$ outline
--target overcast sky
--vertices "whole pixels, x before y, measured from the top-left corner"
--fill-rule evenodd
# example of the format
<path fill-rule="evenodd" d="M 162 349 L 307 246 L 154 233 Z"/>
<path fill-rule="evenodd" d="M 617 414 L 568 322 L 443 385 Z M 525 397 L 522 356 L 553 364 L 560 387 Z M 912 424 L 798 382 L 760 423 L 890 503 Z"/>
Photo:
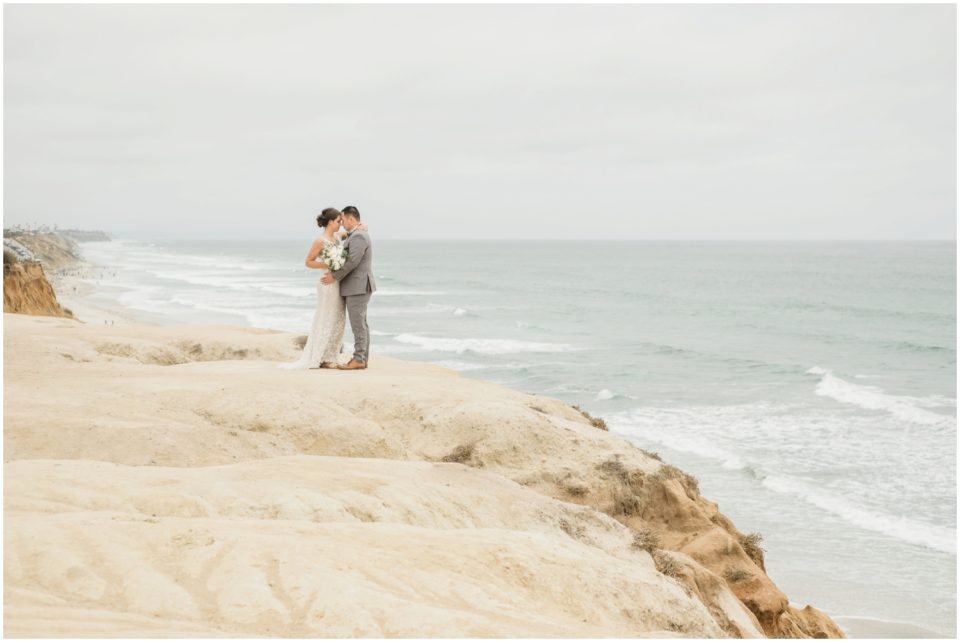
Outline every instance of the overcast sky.
<path fill-rule="evenodd" d="M 4 5 L 4 223 L 58 224 L 157 238 L 301 238 L 315 235 L 314 216 L 324 207 L 356 204 L 379 238 L 896 239 L 956 239 L 956 9 L 953 5 L 509 6 Z"/>

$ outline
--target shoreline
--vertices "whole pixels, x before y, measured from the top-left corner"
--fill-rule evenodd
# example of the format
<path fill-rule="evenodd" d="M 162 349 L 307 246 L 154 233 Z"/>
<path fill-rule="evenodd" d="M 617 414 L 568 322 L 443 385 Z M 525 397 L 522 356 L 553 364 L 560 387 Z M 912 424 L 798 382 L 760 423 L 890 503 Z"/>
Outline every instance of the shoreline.
<path fill-rule="evenodd" d="M 75 319 L 83 323 L 98 325 L 128 325 L 132 324 L 153 325 L 166 325 L 162 316 L 149 314 L 117 303 L 113 305 L 90 300 L 103 290 L 90 278 L 70 273 L 78 271 L 98 271 L 110 270 L 109 266 L 102 266 L 83 260 L 67 268 L 58 270 L 49 277 L 58 300 L 64 308 L 70 309 Z"/>
<path fill-rule="evenodd" d="M 90 300 L 96 291 L 96 286 L 79 278 L 65 277 L 60 280 L 65 286 L 78 288 L 75 292 L 61 295 L 58 291 L 57 297 L 63 307 L 71 310 L 77 320 L 83 323 L 99 325 L 128 325 L 132 324 L 153 325 L 164 325 L 160 319 L 148 317 L 122 305 L 111 306 Z M 55 291 L 59 285 L 53 283 Z"/>
<path fill-rule="evenodd" d="M 910 622 L 894 621 L 864 616 L 854 616 L 830 615 L 850 639 L 952 639 L 952 637 Z"/>

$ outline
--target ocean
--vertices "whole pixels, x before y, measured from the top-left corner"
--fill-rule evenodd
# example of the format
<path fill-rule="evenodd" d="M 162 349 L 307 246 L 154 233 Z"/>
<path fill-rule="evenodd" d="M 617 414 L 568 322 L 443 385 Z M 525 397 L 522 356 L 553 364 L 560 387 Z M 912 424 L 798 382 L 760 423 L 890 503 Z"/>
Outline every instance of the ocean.
<path fill-rule="evenodd" d="M 956 424 L 956 244 L 952 242 L 430 242 L 377 240 L 374 233 L 375 271 L 380 289 L 370 302 L 371 354 L 435 363 L 522 391 L 554 396 L 604 418 L 613 430 L 699 478 L 701 491 L 744 531 L 762 533 L 769 575 L 796 605 L 813 604 L 852 629 L 858 619 L 908 623 L 942 636 L 956 637 Z M 98 286 L 90 301 L 122 307 L 159 322 L 243 324 L 306 334 L 312 317 L 318 273 L 302 266 L 311 238 L 300 241 L 117 241 L 82 244 L 87 259 L 104 267 L 90 274 Z"/>

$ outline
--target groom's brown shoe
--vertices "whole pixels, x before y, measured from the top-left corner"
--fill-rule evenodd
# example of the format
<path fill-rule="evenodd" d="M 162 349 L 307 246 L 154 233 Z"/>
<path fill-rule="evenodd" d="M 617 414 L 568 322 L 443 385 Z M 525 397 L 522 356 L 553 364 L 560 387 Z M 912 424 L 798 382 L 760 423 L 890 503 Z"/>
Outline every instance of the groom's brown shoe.
<path fill-rule="evenodd" d="M 338 369 L 343 370 L 349 370 L 366 369 L 368 365 L 364 362 L 362 362 L 351 359 L 347 364 L 338 366 Z"/>

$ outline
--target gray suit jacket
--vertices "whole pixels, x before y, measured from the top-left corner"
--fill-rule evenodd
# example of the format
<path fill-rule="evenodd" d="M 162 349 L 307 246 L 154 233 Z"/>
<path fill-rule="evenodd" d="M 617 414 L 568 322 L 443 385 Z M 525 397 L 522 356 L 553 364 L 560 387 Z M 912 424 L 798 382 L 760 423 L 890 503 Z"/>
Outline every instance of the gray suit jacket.
<path fill-rule="evenodd" d="M 342 268 L 332 273 L 333 277 L 340 283 L 340 296 L 348 296 L 376 292 L 376 285 L 372 270 L 372 245 L 369 235 L 365 232 L 358 230 L 349 235 L 344 244 L 349 253 L 349 258 Z"/>

